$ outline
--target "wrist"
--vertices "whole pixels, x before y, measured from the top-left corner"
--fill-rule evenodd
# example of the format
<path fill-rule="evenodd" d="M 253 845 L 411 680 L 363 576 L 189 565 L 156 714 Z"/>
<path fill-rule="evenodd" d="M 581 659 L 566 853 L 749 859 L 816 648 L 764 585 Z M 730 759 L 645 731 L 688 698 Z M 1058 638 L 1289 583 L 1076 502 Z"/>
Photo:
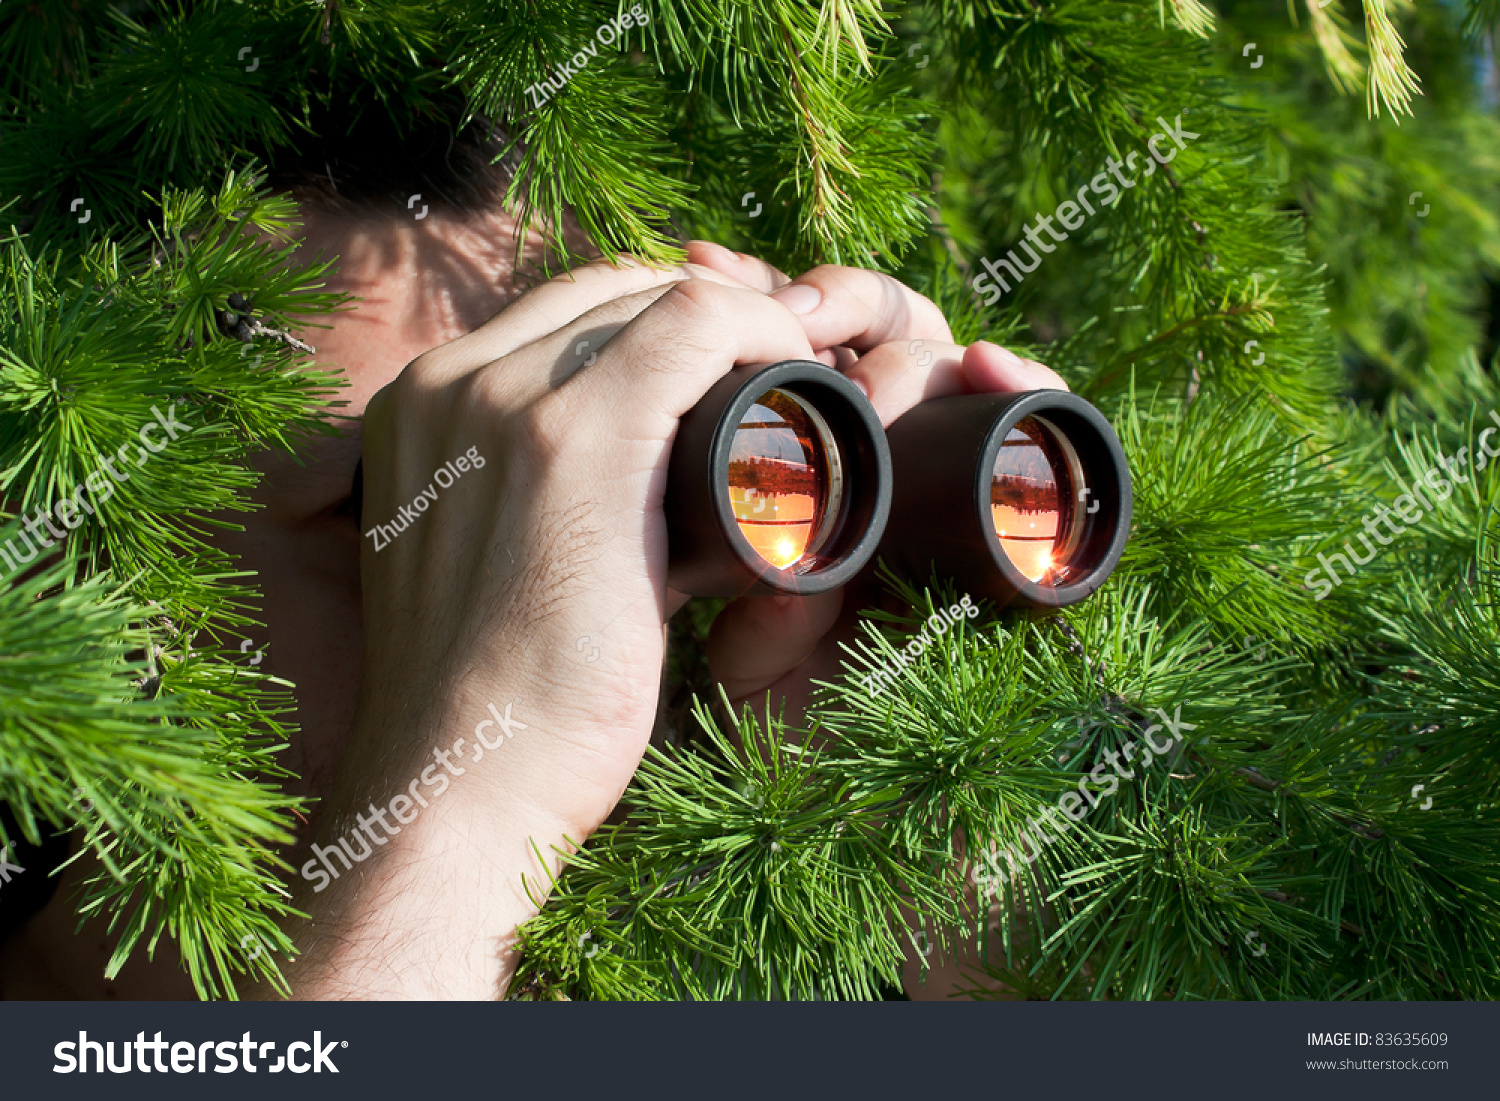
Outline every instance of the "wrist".
<path fill-rule="evenodd" d="M 488 704 L 462 726 L 446 723 L 443 737 L 407 736 L 403 752 L 373 748 L 392 744 L 361 723 L 349 748 L 338 794 L 326 804 L 315 843 L 297 870 L 295 902 L 309 917 L 290 931 L 303 954 L 287 975 L 301 998 L 493 998 L 501 995 L 514 969 L 515 927 L 536 914 L 567 852 L 585 839 L 614 803 L 586 789 L 578 763 L 557 759 L 570 742 L 554 738 L 540 714 L 523 723 L 517 705 Z"/>
<path fill-rule="evenodd" d="M 627 699 L 601 685 L 589 692 L 542 689 L 543 677 L 519 678 L 531 687 L 524 700 L 496 679 L 459 686 L 427 701 L 391 679 L 368 677 L 371 688 L 346 746 L 339 778 L 319 811 L 315 842 L 296 868 L 294 903 L 309 916 L 289 930 L 302 955 L 287 973 L 295 994 L 303 998 L 497 998 L 515 967 L 515 928 L 536 914 L 567 852 L 585 840 L 614 807 L 649 737 L 649 721 L 629 721 L 654 711 L 654 701 Z M 544 712 L 526 700 L 549 700 L 558 705 Z M 641 749 L 622 752 L 635 731 Z M 585 694 L 592 714 L 574 713 Z"/>
<path fill-rule="evenodd" d="M 474 816 L 551 825 L 560 822 L 571 836 L 586 836 L 610 812 L 629 780 L 648 741 L 655 709 L 655 690 L 624 707 L 610 704 L 620 695 L 607 684 L 582 687 L 511 676 L 529 685 L 524 695 L 495 680 L 449 688 L 443 699 L 412 707 L 415 691 L 366 701 L 343 753 L 341 771 L 327 804 L 335 814 L 371 814 L 370 801 L 398 823 L 424 816 L 430 807 L 457 801 L 470 807 Z M 636 752 L 625 750 L 626 742 L 639 741 Z"/>
<path fill-rule="evenodd" d="M 562 865 L 569 831 L 560 821 L 535 814 L 520 800 L 499 806 L 454 788 L 399 824 L 386 812 L 390 833 L 369 810 L 331 820 L 299 872 L 296 904 L 309 916 L 291 931 L 303 954 L 288 973 L 295 995 L 300 998 L 491 999 L 502 995 L 514 968 L 515 928 L 534 916 Z"/>

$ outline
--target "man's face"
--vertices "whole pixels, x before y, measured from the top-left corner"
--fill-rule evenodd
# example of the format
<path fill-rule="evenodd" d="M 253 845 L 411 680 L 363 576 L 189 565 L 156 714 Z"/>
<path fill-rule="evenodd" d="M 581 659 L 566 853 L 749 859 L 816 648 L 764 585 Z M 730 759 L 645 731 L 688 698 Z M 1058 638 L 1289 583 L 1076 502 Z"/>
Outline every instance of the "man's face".
<path fill-rule="evenodd" d="M 293 456 L 264 453 L 253 460 L 265 477 L 251 495 L 259 511 L 223 517 L 244 529 L 220 534 L 217 541 L 254 579 L 262 594 L 252 652 L 265 652 L 257 668 L 294 684 L 297 731 L 283 757 L 290 794 L 323 799 L 333 792 L 335 774 L 344 773 L 362 693 L 363 629 L 361 579 L 362 538 L 349 495 L 361 449 L 360 420 L 372 398 L 418 357 L 483 325 L 513 299 L 514 225 L 503 214 L 462 220 L 434 213 L 422 221 L 360 219 L 314 212 L 306 217 L 297 262 L 330 261 L 325 289 L 358 299 L 324 328 L 304 326 L 298 334 L 318 349 L 309 364 L 336 371 L 346 382 L 340 434 L 306 439 Z M 876 406 L 892 405 L 891 416 L 928 395 L 1062 385 L 1054 374 L 991 345 L 955 346 L 936 306 L 884 277 L 820 268 L 826 286 L 794 286 L 759 262 L 720 250 L 723 255 L 686 268 L 728 283 L 742 306 L 775 313 L 778 324 L 798 326 L 795 342 L 827 363 L 865 343 L 870 350 L 855 364 Z M 86 859 L 70 866 L 48 908 L 0 948 L 0 979 L 10 997 L 191 998 L 192 987 L 166 945 L 153 964 L 137 952 L 113 984 L 101 979 L 114 944 L 102 921 L 91 922 L 75 936 L 74 908 L 81 881 L 95 869 Z M 717 622 L 720 669 L 740 678 L 743 696 L 829 673 L 837 640 L 830 634 L 843 599 L 811 599 L 792 609 L 774 601 L 750 602 Z M 931 372 L 912 371 L 910 329 L 946 348 Z M 306 861 L 320 811 L 316 803 L 285 860 L 296 868 Z M 362 751 L 359 760 L 377 767 L 411 730 L 389 725 L 378 733 L 395 741 Z M 401 671 L 433 647 L 419 654 L 390 651 L 380 686 L 402 683 Z M 803 308 L 755 296 L 760 291 L 799 291 Z M 626 299 L 643 310 L 655 295 L 638 289 Z M 407 640 L 406 631 L 382 632 L 382 638 Z M 391 453 L 391 433 L 386 431 L 382 455 Z M 598 822 L 592 807 L 577 818 Z M 699 317 L 698 340 L 708 336 Z M 766 667 L 767 651 L 780 663 Z"/>
<path fill-rule="evenodd" d="M 295 457 L 280 452 L 261 455 L 254 463 L 266 475 L 252 495 L 261 511 L 230 516 L 246 530 L 222 534 L 217 542 L 257 575 L 265 628 L 255 632 L 251 654 L 265 650 L 258 668 L 294 683 L 299 731 L 282 760 L 299 778 L 288 785 L 295 795 L 326 794 L 358 705 L 362 646 L 360 582 L 361 539 L 350 499 L 351 481 L 361 450 L 359 419 L 372 395 L 394 379 L 412 359 L 481 325 L 513 299 L 514 222 L 502 213 L 464 221 L 435 211 L 423 220 L 380 220 L 306 211 L 298 263 L 312 263 L 320 252 L 333 261 L 326 289 L 359 297 L 351 309 L 321 320 L 332 328 L 305 328 L 300 335 L 317 349 L 316 365 L 336 370 L 349 384 L 337 397 L 346 403 L 338 437 L 312 437 L 299 446 Z M 295 857 L 312 831 L 303 829 Z"/>

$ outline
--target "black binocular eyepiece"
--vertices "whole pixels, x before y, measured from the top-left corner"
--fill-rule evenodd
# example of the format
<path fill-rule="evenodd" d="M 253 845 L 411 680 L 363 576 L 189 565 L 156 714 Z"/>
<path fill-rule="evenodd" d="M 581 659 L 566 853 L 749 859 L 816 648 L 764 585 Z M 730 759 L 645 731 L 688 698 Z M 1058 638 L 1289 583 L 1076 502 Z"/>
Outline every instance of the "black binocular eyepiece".
<path fill-rule="evenodd" d="M 922 402 L 885 429 L 861 390 L 835 369 L 808 360 L 734 369 L 681 419 L 671 457 L 665 506 L 669 537 L 668 586 L 689 595 L 815 594 L 846 584 L 878 553 L 898 572 L 921 582 L 936 574 L 953 579 L 963 591 L 1006 605 L 1062 606 L 1080 601 L 1102 585 L 1123 553 L 1131 517 L 1131 485 L 1127 462 L 1113 429 L 1091 404 L 1067 392 L 1049 390 L 942 398 Z"/>
<path fill-rule="evenodd" d="M 814 595 L 853 581 L 877 553 L 897 572 L 921 583 L 935 575 L 953 579 L 961 591 L 1005 605 L 1062 606 L 1082 600 L 1103 585 L 1122 555 L 1129 531 L 1133 495 L 1127 460 L 1112 427 L 1092 405 L 1069 392 L 1049 390 L 939 398 L 919 403 L 885 430 L 864 393 L 841 372 L 811 360 L 736 367 L 680 420 L 670 459 L 664 506 L 669 536 L 668 586 L 689 596 Z M 362 464 L 358 465 L 352 495 L 357 520 L 362 508 Z"/>
<path fill-rule="evenodd" d="M 1127 460 L 1112 427 L 1090 403 L 1066 391 L 1041 390 L 932 399 L 916 405 L 887 430 L 895 474 L 892 511 L 879 552 L 898 573 L 926 580 L 930 570 L 954 579 L 961 589 L 1005 605 L 1063 606 L 1078 602 L 1099 589 L 1118 563 L 1129 535 L 1133 494 Z"/>
<path fill-rule="evenodd" d="M 734 369 L 680 420 L 671 455 L 665 504 L 669 546 L 668 586 L 698 596 L 789 593 L 812 595 L 850 582 L 874 554 L 889 515 L 892 487 L 891 456 L 880 419 L 860 389 L 839 372 L 814 361 L 791 361 Z"/>

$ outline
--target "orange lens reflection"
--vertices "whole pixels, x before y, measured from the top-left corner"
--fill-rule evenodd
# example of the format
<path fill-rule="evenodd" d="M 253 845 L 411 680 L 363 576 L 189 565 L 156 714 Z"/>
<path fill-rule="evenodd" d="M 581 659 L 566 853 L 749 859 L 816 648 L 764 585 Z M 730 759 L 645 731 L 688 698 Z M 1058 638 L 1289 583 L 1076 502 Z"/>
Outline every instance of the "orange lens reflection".
<path fill-rule="evenodd" d="M 1071 522 L 1074 490 L 1067 463 L 1051 432 L 1029 416 L 1012 428 L 999 450 L 992 475 L 991 505 L 994 527 L 1003 551 L 1021 574 L 1034 583 L 1062 573 L 1067 564 L 1063 549 L 1067 544 Z"/>
<path fill-rule="evenodd" d="M 830 510 L 830 448 L 834 446 L 815 414 L 791 393 L 773 389 L 761 397 L 744 415 L 732 441 L 728 472 L 731 508 L 742 532 L 754 550 L 773 566 L 786 570 L 804 557 Z"/>

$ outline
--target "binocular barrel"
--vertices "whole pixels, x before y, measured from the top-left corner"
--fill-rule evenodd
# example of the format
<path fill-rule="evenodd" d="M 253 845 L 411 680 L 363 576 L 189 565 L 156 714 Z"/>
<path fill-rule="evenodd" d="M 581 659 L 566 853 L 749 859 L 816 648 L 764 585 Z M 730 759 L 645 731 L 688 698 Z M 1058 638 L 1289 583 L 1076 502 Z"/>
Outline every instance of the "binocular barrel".
<path fill-rule="evenodd" d="M 931 399 L 914 407 L 890 426 L 888 433 L 895 478 L 891 516 L 880 547 L 880 554 L 896 572 L 923 582 L 931 575 L 953 578 L 962 590 L 1005 605 L 1066 606 L 1088 597 L 1104 583 L 1121 557 L 1131 528 L 1132 490 L 1127 460 L 1112 427 L 1090 403 L 1066 391 L 1042 390 Z"/>
<path fill-rule="evenodd" d="M 680 420 L 671 455 L 665 503 L 669 545 L 668 586 L 695 596 L 735 596 L 749 594 L 817 594 L 847 584 L 873 556 L 890 510 L 892 480 L 890 453 L 880 419 L 860 389 L 841 373 L 814 361 L 790 361 L 734 369 Z"/>
<path fill-rule="evenodd" d="M 669 538 L 668 586 L 690 596 L 813 595 L 848 584 L 879 554 L 895 571 L 917 582 L 950 577 L 965 592 L 1005 605 L 1065 606 L 1082 600 L 1102 586 L 1123 554 L 1131 523 L 1132 492 L 1127 460 L 1112 427 L 1090 403 L 1068 392 L 1048 390 L 938 398 L 919 403 L 885 430 L 864 393 L 843 374 L 818 362 L 799 360 L 734 368 L 680 419 L 669 462 L 664 506 Z M 356 519 L 362 511 L 362 463 L 356 467 L 353 491 Z"/>
<path fill-rule="evenodd" d="M 934 575 L 954 579 L 962 590 L 1006 605 L 1061 606 L 1081 601 L 1104 583 L 1124 551 L 1131 517 L 1131 482 L 1126 458 L 1112 427 L 1092 405 L 1068 392 L 1050 390 L 931 399 L 916 406 L 885 430 L 863 393 L 840 372 L 814 361 L 737 367 L 681 419 L 670 462 L 665 504 L 669 543 L 668 586 L 689 595 L 816 594 L 850 582 L 878 552 L 894 570 L 922 583 Z"/>

